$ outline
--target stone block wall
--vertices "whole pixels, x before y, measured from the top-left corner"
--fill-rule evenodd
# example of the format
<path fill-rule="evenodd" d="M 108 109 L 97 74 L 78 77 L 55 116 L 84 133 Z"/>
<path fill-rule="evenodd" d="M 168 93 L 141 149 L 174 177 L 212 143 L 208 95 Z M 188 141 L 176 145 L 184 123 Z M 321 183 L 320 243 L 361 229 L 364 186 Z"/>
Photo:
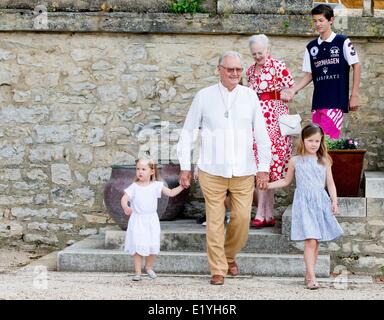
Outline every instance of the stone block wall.
<path fill-rule="evenodd" d="M 107 1 L 103 0 L 63 0 L 59 1 L 51 0 L 32 0 L 28 1 L 20 0 L 2 0 L 0 3 L 0 9 L 25 9 L 34 10 L 37 6 L 42 5 L 46 7 L 48 12 L 56 12 L 60 11 L 73 12 L 95 12 L 99 11 L 112 12 L 170 12 L 170 4 L 177 2 L 176 0 L 111 0 Z M 202 0 L 200 4 L 203 10 L 212 14 L 247 13 L 283 13 L 286 11 L 298 13 L 308 13 L 313 2 L 309 0 L 288 0 L 284 1 L 276 0 L 266 2 L 262 0 Z"/>
<path fill-rule="evenodd" d="M 332 258 L 332 262 L 335 266 L 339 264 L 347 267 L 349 271 L 360 273 L 380 274 L 379 268 L 384 266 L 384 199 L 367 198 L 362 200 L 366 203 L 366 211 L 352 217 L 342 217 L 339 221 L 345 233 L 340 246 L 336 245 L 324 246 L 331 252 Z"/>
<path fill-rule="evenodd" d="M 184 119 L 193 98 L 197 91 L 218 81 L 216 67 L 219 54 L 225 50 L 236 50 L 242 53 L 245 69 L 252 63 L 247 44 L 248 36 L 257 31 L 267 32 L 271 39 L 273 56 L 286 62 L 295 78 L 299 79 L 304 47 L 310 39 L 305 17 L 277 15 L 260 15 L 260 20 L 249 14 L 236 14 L 222 17 L 205 15 L 179 17 L 175 15 L 96 14 L 50 13 L 48 29 L 34 32 L 33 14 L 4 11 L 0 18 L 0 236 L 0 243 L 12 243 L 63 247 L 85 236 L 99 232 L 113 222 L 106 213 L 103 201 L 103 185 L 109 178 L 112 164 L 132 164 L 139 155 L 148 153 L 163 160 L 176 159 L 175 148 Z M 372 36 L 381 30 L 379 21 L 365 19 L 362 24 L 373 26 L 352 37 L 362 62 L 361 111 L 349 115 L 346 122 L 347 129 L 367 151 L 365 168 L 371 170 L 384 170 L 384 152 L 381 147 L 383 134 L 383 75 L 384 61 L 381 54 L 384 48 L 384 42 Z M 312 87 L 310 86 L 298 95 L 294 104 L 305 120 L 309 121 Z M 196 187 L 185 216 L 194 216 L 202 207 L 201 194 Z M 280 192 L 277 205 L 280 211 L 291 199 L 290 191 Z M 12 9 L 13 1 L 3 2 L 1 8 Z"/>
<path fill-rule="evenodd" d="M 247 46 L 247 36 L 191 35 L 81 34 L 3 33 L 0 43 L 0 136 L 2 142 L 0 148 L 0 205 L 2 216 L 1 237 L 21 239 L 27 242 L 39 241 L 49 245 L 62 245 L 92 233 L 111 222 L 103 205 L 103 185 L 109 178 L 112 164 L 132 164 L 139 154 L 149 153 L 164 159 L 176 159 L 175 148 L 179 132 L 192 99 L 199 89 L 217 82 L 216 65 L 220 51 L 230 49 L 240 51 L 244 57 L 244 68 L 252 63 Z M 382 138 L 380 123 L 382 116 L 380 60 L 377 55 L 384 47 L 383 43 L 357 39 L 356 46 L 363 63 L 363 77 L 361 95 L 362 105 L 361 112 L 349 116 L 348 125 L 363 146 L 369 147 L 368 168 L 382 168 L 384 164 L 378 146 Z M 303 49 L 308 39 L 296 37 L 271 37 L 273 56 L 286 62 L 296 79 L 301 75 L 300 68 Z M 295 104 L 307 122 L 310 117 L 310 87 L 298 96 Z"/>

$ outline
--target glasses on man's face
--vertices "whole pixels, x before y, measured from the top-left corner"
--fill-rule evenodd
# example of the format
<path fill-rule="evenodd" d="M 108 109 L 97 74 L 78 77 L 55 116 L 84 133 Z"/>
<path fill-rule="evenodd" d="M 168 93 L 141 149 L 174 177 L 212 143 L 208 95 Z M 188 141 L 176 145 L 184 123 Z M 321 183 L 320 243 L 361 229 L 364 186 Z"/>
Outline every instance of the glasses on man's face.
<path fill-rule="evenodd" d="M 234 73 L 236 70 L 236 73 L 242 73 L 243 69 L 244 68 L 231 68 L 225 67 L 221 65 L 219 66 L 221 67 L 227 71 L 229 73 Z"/>

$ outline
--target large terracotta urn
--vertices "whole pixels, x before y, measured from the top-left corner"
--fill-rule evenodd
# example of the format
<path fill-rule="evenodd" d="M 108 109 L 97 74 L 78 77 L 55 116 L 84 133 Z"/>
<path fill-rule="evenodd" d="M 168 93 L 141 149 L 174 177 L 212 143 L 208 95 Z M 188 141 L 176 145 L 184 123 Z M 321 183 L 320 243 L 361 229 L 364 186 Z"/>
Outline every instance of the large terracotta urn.
<path fill-rule="evenodd" d="M 104 185 L 104 202 L 109 214 L 120 227 L 121 229 L 126 230 L 128 222 L 128 217 L 125 215 L 120 203 L 122 197 L 126 188 L 132 183 L 133 183 L 136 176 L 136 165 L 113 165 L 110 180 Z M 182 213 L 189 194 L 189 189 L 186 189 L 177 196 L 172 198 L 170 198 L 163 194 L 161 198 L 158 201 L 158 206 L 157 211 L 160 220 L 172 220 Z M 180 167 L 178 164 L 169 163 L 167 164 L 160 164 L 157 166 L 161 182 L 162 180 L 165 186 L 172 188 L 178 186 Z"/>
<path fill-rule="evenodd" d="M 363 167 L 364 156 L 367 150 L 358 150 L 330 150 L 329 153 L 331 157 L 333 162 L 332 167 L 332 173 L 336 188 L 338 197 L 359 197 L 360 186 Z"/>

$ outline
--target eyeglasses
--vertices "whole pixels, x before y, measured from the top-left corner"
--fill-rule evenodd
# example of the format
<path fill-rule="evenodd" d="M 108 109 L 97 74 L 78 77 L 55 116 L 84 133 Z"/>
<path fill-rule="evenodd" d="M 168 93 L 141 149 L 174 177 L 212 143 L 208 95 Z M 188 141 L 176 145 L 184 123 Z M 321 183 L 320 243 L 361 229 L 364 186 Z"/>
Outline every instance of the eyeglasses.
<path fill-rule="evenodd" d="M 244 68 L 228 68 L 221 65 L 218 65 L 223 68 L 229 73 L 234 73 L 236 70 L 236 73 L 242 73 L 243 69 Z"/>

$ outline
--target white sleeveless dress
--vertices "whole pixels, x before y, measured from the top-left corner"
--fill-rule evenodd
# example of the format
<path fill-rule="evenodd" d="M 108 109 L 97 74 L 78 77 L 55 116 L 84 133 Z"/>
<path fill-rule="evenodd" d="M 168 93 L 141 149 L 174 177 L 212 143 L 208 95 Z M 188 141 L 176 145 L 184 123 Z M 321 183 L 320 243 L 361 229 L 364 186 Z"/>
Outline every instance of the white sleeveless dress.
<path fill-rule="evenodd" d="M 133 256 L 136 253 L 142 256 L 154 255 L 159 253 L 160 249 L 160 224 L 157 209 L 158 200 L 161 196 L 163 186 L 163 182 L 155 181 L 146 186 L 142 186 L 135 183 L 131 184 L 124 192 L 128 195 L 130 205 L 133 211 L 129 219 L 126 234 L 124 251 L 126 251 Z"/>

